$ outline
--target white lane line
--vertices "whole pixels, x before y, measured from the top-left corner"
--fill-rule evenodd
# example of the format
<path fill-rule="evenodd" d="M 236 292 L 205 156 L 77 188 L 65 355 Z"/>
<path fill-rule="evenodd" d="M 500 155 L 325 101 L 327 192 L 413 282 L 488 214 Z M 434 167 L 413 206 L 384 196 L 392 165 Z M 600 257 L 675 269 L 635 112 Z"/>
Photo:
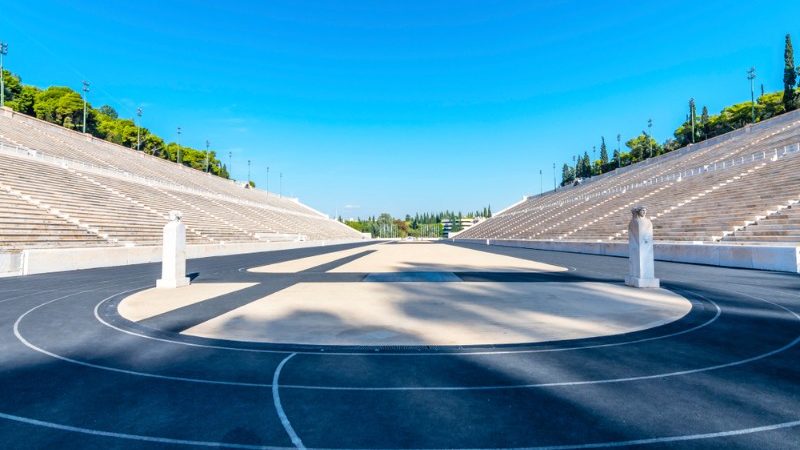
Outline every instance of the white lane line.
<path fill-rule="evenodd" d="M 620 346 L 658 340 L 678 336 L 698 330 L 707 326 L 716 321 L 721 316 L 721 308 L 713 301 L 702 295 L 689 290 L 685 290 L 705 300 L 713 305 L 715 309 L 715 316 L 703 323 L 688 329 L 663 335 L 627 341 L 579 346 L 553 348 L 547 349 L 501 350 L 488 351 L 436 352 L 379 353 L 373 352 L 337 352 L 325 353 L 313 351 L 293 351 L 297 354 L 333 356 L 379 356 L 390 357 L 431 356 L 448 357 L 467 355 L 496 355 L 513 354 L 546 353 L 601 348 Z M 259 353 L 271 353 L 288 354 L 290 350 L 255 349 L 208 344 L 203 344 L 169 339 L 146 335 L 118 327 L 104 320 L 99 313 L 99 308 L 103 302 L 111 300 L 113 296 L 102 301 L 95 306 L 94 313 L 96 320 L 105 326 L 126 334 L 152 340 L 179 345 L 195 347 L 235 351 Z"/>
<path fill-rule="evenodd" d="M 535 383 L 527 384 L 509 385 L 471 386 L 404 386 L 382 387 L 291 385 L 282 386 L 288 389 L 317 390 L 348 391 L 456 391 L 513 389 L 606 384 L 662 378 L 692 374 L 736 366 L 759 360 L 784 351 L 800 342 L 800 335 L 792 341 L 783 347 L 749 358 L 724 364 L 674 372 L 622 378 L 565 382 Z M 165 376 L 98 365 L 75 360 L 48 352 L 32 345 L 26 344 L 31 348 L 59 359 L 94 368 L 135 375 L 146 376 L 180 381 L 255 387 L 273 387 L 273 393 L 275 384 L 248 383 Z M 765 300 L 754 297 L 767 303 L 772 304 L 785 310 L 800 320 L 799 316 L 792 311 L 784 307 Z M 718 309 L 715 319 L 720 315 L 721 311 L 718 305 L 707 298 Z M 15 333 L 19 339 L 25 339 L 17 334 L 15 323 Z M 107 298 L 98 303 L 95 309 L 104 302 Z M 288 356 L 290 357 L 302 353 L 296 352 Z M 690 329 L 676 334 L 682 334 Z M 288 357 L 281 362 L 288 361 Z"/>
<path fill-rule="evenodd" d="M 190 382 L 221 385 L 227 385 L 264 388 L 272 386 L 270 384 L 238 382 L 173 376 L 156 374 L 145 372 L 129 370 L 96 364 L 78 360 L 60 355 L 44 349 L 33 344 L 24 337 L 19 330 L 19 326 L 22 320 L 29 314 L 39 308 L 67 297 L 65 296 L 41 304 L 23 313 L 15 322 L 13 326 L 13 331 L 16 338 L 25 346 L 33 350 L 59 360 L 87 367 L 130 375 L 176 381 Z M 137 287 L 115 294 L 108 298 L 134 291 L 141 288 Z M 80 293 L 70 295 L 75 295 Z"/>
<path fill-rule="evenodd" d="M 650 438 L 622 441 L 552 446 L 472 449 L 473 450 L 573 450 L 599 448 L 607 448 L 677 442 L 740 436 L 762 432 L 773 431 L 800 426 L 800 420 L 747 428 L 717 432 Z M 290 450 L 296 447 L 281 447 L 206 441 L 200 441 L 168 438 L 152 436 L 113 432 L 66 425 L 8 414 L 0 412 L 0 418 L 8 420 L 46 428 L 91 435 L 147 442 L 182 445 L 254 450 Z M 312 448 L 306 450 L 331 450 L 322 448 Z M 418 448 L 414 450 L 435 450 Z"/>
<path fill-rule="evenodd" d="M 284 366 L 297 353 L 292 353 L 282 360 L 277 367 L 274 373 L 272 383 L 272 393 L 274 405 L 279 418 L 296 449 L 304 450 L 306 448 L 299 437 L 296 433 L 286 415 L 281 403 L 279 391 L 279 380 L 280 374 Z"/>
<path fill-rule="evenodd" d="M 222 448 L 226 448 L 256 450 L 290 450 L 290 448 L 284 447 L 279 447 L 218 442 L 179 439 L 105 431 L 87 428 L 65 425 L 46 421 L 38 420 L 10 414 L 0 413 L 0 418 L 4 419 L 36 426 L 90 435 L 156 443 Z"/>

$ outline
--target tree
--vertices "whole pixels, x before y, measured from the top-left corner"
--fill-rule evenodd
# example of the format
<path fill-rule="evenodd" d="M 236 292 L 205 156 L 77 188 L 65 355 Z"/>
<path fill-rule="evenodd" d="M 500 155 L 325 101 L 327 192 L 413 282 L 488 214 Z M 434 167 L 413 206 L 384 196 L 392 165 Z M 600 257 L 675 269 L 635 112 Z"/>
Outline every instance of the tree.
<path fill-rule="evenodd" d="M 562 179 L 561 186 L 566 186 L 574 181 L 575 177 L 574 169 L 569 165 L 565 163 L 562 168 Z"/>
<path fill-rule="evenodd" d="M 600 159 L 602 166 L 603 166 L 607 165 L 609 161 L 606 143 L 605 142 L 604 137 L 601 137 L 600 155 Z"/>
<path fill-rule="evenodd" d="M 21 93 L 22 89 L 22 85 L 20 77 L 14 74 L 7 70 L 3 69 L 2 75 L 4 82 L 4 89 L 5 101 L 8 102 L 12 101 Z"/>
<path fill-rule="evenodd" d="M 797 107 L 796 103 L 794 87 L 797 82 L 797 74 L 794 63 L 792 43 L 791 41 L 791 37 L 788 33 L 785 38 L 784 65 L 784 78 L 783 76 L 784 86 L 783 103 L 785 111 L 792 111 Z"/>
<path fill-rule="evenodd" d="M 112 107 L 108 105 L 104 105 L 99 108 L 99 113 L 103 114 L 113 119 L 118 119 L 118 114 L 116 110 Z"/>
<path fill-rule="evenodd" d="M 709 116 L 707 107 L 704 105 L 701 113 L 700 124 L 700 131 L 701 129 L 703 139 L 707 139 L 708 137 Z"/>
<path fill-rule="evenodd" d="M 6 105 L 18 112 L 31 116 L 35 115 L 34 106 L 36 96 L 41 90 L 33 86 L 23 85 L 20 93 L 12 100 L 6 102 Z"/>
<path fill-rule="evenodd" d="M 83 121 L 83 99 L 78 93 L 67 87 L 50 87 L 45 90 L 38 93 L 35 98 L 35 102 L 33 108 L 37 118 L 75 130 L 81 129 Z M 90 109 L 87 114 L 87 132 L 93 133 L 96 129 L 96 122 L 94 109 Z"/>
<path fill-rule="evenodd" d="M 651 151 L 653 155 L 661 153 L 659 144 L 644 131 L 639 135 L 626 142 L 626 146 L 630 149 L 630 163 L 634 163 L 646 159 Z"/>

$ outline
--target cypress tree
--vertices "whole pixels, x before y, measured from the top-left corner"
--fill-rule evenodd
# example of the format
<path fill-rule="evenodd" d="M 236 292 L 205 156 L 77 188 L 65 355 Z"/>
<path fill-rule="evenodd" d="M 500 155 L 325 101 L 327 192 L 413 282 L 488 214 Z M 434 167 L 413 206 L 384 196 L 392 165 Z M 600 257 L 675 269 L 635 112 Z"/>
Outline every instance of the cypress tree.
<path fill-rule="evenodd" d="M 783 104 L 786 111 L 790 111 L 795 109 L 796 105 L 794 87 L 797 81 L 797 73 L 794 65 L 793 50 L 791 41 L 791 37 L 788 33 L 785 38 L 785 46 L 784 59 L 785 63 L 784 72 L 784 85 Z"/>
<path fill-rule="evenodd" d="M 705 105 L 702 110 L 700 121 L 702 133 L 703 133 L 703 138 L 706 139 L 708 138 L 709 118 L 708 110 Z"/>
<path fill-rule="evenodd" d="M 601 162 L 604 167 L 609 161 L 606 143 L 605 142 L 604 137 L 601 136 L 600 157 Z"/>

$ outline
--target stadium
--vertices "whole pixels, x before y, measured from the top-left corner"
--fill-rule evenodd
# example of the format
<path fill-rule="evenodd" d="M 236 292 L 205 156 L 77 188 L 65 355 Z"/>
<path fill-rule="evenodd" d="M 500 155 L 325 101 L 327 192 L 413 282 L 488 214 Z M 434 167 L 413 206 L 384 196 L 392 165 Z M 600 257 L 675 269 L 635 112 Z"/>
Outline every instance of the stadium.
<path fill-rule="evenodd" d="M 0 441 L 3 449 L 135 449 L 210 448 L 255 449 L 398 449 L 799 448 L 800 440 L 800 93 L 789 35 L 785 35 L 785 91 L 751 98 L 730 121 L 725 114 L 697 117 L 693 98 L 685 121 L 663 145 L 645 131 L 609 156 L 603 137 L 600 158 L 580 157 L 564 165 L 562 180 L 545 192 L 539 168 L 539 190 L 493 214 L 490 207 L 469 215 L 445 213 L 346 219 L 323 212 L 319 198 L 284 195 L 282 171 L 278 191 L 257 187 L 247 162 L 247 177 L 234 178 L 230 153 L 198 149 L 172 142 L 142 131 L 141 119 L 120 119 L 111 107 L 93 108 L 88 102 L 89 82 L 83 81 L 83 93 L 25 85 L 0 62 L 0 164 Z M 313 158 L 335 167 L 342 155 L 297 155 L 311 177 L 325 177 Z M 514 160 L 507 159 L 500 179 L 510 182 Z M 458 167 L 462 155 L 447 159 L 446 167 Z M 0 41 L 0 58 L 15 54 Z M 340 177 L 338 184 L 357 184 L 357 179 Z M 404 167 L 398 162 L 379 177 Z M 57 93 L 58 107 L 46 108 Z"/>

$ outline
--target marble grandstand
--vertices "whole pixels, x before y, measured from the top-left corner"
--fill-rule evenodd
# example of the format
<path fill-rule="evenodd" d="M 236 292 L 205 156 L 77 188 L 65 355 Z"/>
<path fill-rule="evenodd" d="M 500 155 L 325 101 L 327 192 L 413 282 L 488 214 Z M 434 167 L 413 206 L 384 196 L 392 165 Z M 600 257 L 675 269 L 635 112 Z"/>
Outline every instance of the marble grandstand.
<path fill-rule="evenodd" d="M 285 198 L 257 189 L 245 189 L 233 182 L 13 112 L 6 107 L 0 110 L 0 163 L 4 169 L 0 174 L 0 251 L 49 248 L 158 246 L 161 242 L 161 234 L 170 210 L 182 210 L 189 244 L 227 244 L 306 240 L 310 241 L 360 239 L 360 233 L 292 199 Z"/>
<path fill-rule="evenodd" d="M 663 242 L 684 242 L 796 245 L 800 242 L 800 114 L 796 111 L 746 128 L 587 180 L 581 184 L 526 198 L 489 219 L 458 235 L 457 239 L 474 239 L 545 241 L 623 242 L 627 240 L 627 227 L 632 206 L 645 205 L 653 222 L 655 240 Z"/>

